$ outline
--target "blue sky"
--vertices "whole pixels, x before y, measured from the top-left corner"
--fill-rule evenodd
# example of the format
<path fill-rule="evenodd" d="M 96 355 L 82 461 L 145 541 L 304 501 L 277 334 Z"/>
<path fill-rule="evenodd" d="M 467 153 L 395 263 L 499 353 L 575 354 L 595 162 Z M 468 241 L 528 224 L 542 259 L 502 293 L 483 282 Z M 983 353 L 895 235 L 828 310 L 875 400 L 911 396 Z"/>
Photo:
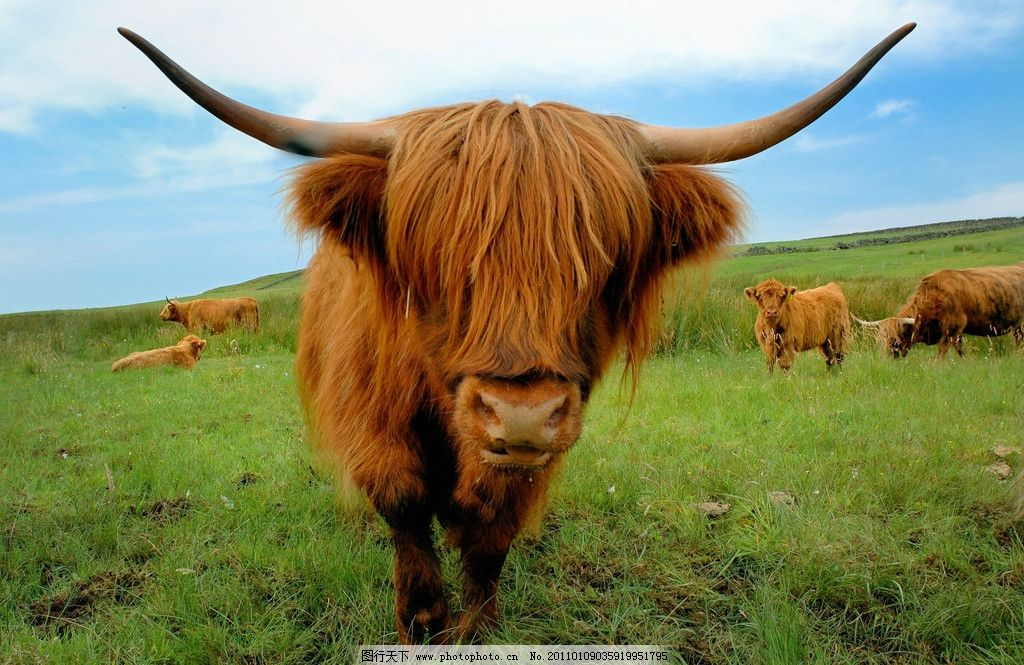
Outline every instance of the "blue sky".
<path fill-rule="evenodd" d="M 105 306 L 189 295 L 220 285 L 303 267 L 310 253 L 289 234 L 279 206 L 289 169 L 303 162 L 236 133 L 194 106 L 114 30 L 121 24 L 140 33 L 209 84 L 240 100 L 274 112 L 323 120 L 364 120 L 431 105 L 486 98 L 566 101 L 597 112 L 621 114 L 651 124 L 698 126 L 725 124 L 770 113 L 810 94 L 839 74 L 889 32 L 910 20 L 919 24 L 840 105 L 799 135 L 765 153 L 718 169 L 742 189 L 750 209 L 748 240 L 789 239 L 954 219 L 1024 214 L 1024 4 L 1016 0 L 971 2 L 875 0 L 820 2 L 534 2 L 358 3 L 294 3 L 283 13 L 280 3 L 181 1 L 172 5 L 132 2 L 53 3 L 0 0 L 0 312 Z"/>

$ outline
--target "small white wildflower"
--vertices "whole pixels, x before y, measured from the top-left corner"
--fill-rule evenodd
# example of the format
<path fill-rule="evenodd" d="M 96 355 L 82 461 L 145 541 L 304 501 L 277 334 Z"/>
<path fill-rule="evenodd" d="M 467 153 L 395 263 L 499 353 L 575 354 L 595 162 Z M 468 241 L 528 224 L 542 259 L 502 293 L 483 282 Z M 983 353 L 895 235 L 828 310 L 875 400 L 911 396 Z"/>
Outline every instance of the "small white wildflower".
<path fill-rule="evenodd" d="M 616 489 L 615 485 L 611 485 L 607 490 L 608 494 L 614 494 L 616 490 Z"/>
<path fill-rule="evenodd" d="M 220 497 L 225 507 L 230 510 L 234 509 L 235 505 L 233 501 L 232 501 L 227 497 L 223 495 Z"/>

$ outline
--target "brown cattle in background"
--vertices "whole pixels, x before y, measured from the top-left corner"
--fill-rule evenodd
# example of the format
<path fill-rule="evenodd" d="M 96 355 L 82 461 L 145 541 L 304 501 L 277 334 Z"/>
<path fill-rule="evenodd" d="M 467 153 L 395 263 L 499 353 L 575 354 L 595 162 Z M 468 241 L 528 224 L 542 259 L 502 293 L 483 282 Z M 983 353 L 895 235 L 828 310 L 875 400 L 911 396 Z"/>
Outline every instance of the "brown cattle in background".
<path fill-rule="evenodd" d="M 391 529 L 395 552 L 394 580 L 397 630 L 402 642 L 469 638 L 496 619 L 498 579 L 514 537 L 542 507 L 551 477 L 581 433 L 583 407 L 619 348 L 624 348 L 626 369 L 635 379 L 651 346 L 661 287 L 669 271 L 682 262 L 709 257 L 737 235 L 741 206 L 730 185 L 699 166 L 751 156 L 793 135 L 838 102 L 913 25 L 908 25 L 887 38 L 833 84 L 798 104 L 770 116 L 723 127 L 688 129 L 653 126 L 560 104 L 486 101 L 419 110 L 374 122 L 314 122 L 267 113 L 226 98 L 188 74 L 138 35 L 121 29 L 179 87 L 218 118 L 274 147 L 324 159 L 299 168 L 288 197 L 298 230 L 320 240 L 307 272 L 297 363 L 302 398 L 317 444 L 366 495 Z M 432 529 L 436 517 L 462 557 L 462 613 L 453 630 Z"/>
<path fill-rule="evenodd" d="M 951 345 L 963 357 L 963 334 L 991 337 L 1012 333 L 1019 347 L 1024 334 L 1024 262 L 1009 266 L 939 270 L 924 277 L 911 297 L 894 316 L 874 322 L 857 321 L 865 326 L 877 328 L 877 338 L 880 345 L 895 358 L 905 357 L 914 344 L 939 345 L 938 357 L 944 359 Z"/>
<path fill-rule="evenodd" d="M 776 361 L 784 372 L 791 368 L 796 352 L 818 348 L 824 357 L 828 368 L 842 363 L 849 346 L 850 316 L 847 299 L 838 285 L 834 283 L 801 292 L 794 286 L 788 286 L 775 279 L 768 279 L 753 287 L 746 288 L 744 294 L 757 304 L 759 310 L 755 325 L 755 334 L 765 356 L 769 375 L 773 372 Z"/>
<path fill-rule="evenodd" d="M 193 369 L 200 358 L 201 353 L 207 342 L 192 334 L 184 337 L 175 345 L 157 349 L 135 352 L 117 361 L 112 364 L 112 371 L 116 372 L 127 369 L 136 369 L 155 366 L 177 366 L 186 369 Z"/>
<path fill-rule="evenodd" d="M 200 299 L 184 302 L 169 299 L 160 314 L 161 320 L 179 322 L 189 331 L 194 333 L 204 331 L 220 333 L 230 327 L 245 327 L 255 332 L 259 332 L 259 311 L 257 302 L 252 296 L 227 299 Z"/>

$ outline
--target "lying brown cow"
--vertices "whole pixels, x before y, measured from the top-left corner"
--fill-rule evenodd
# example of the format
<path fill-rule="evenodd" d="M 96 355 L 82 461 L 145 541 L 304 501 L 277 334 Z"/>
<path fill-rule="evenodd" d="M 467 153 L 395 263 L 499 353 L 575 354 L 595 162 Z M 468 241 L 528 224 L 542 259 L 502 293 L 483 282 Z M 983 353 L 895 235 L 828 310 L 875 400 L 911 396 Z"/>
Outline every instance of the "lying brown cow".
<path fill-rule="evenodd" d="M 939 270 L 924 277 L 911 297 L 895 316 L 872 322 L 858 320 L 863 326 L 877 328 L 878 343 L 895 358 L 905 357 L 914 343 L 939 344 L 938 357 L 943 359 L 951 346 L 963 357 L 963 334 L 991 337 L 1012 333 L 1018 346 L 1024 336 L 1024 262 L 1012 266 L 954 270 Z"/>
<path fill-rule="evenodd" d="M 787 286 L 775 279 L 768 279 L 753 287 L 745 288 L 745 295 L 757 304 L 759 311 L 755 326 L 756 337 L 765 355 L 769 374 L 773 371 L 776 361 L 784 371 L 788 371 L 792 365 L 796 352 L 819 348 L 824 356 L 827 368 L 841 364 L 848 349 L 850 317 L 847 299 L 839 287 L 834 283 L 804 291 L 798 291 L 796 286 Z"/>
<path fill-rule="evenodd" d="M 189 331 L 194 333 L 206 330 L 218 334 L 229 327 L 240 326 L 258 333 L 259 327 L 259 313 L 257 301 L 249 296 L 229 299 L 201 299 L 184 302 L 176 300 L 168 300 L 160 315 L 161 320 L 180 322 Z"/>
<path fill-rule="evenodd" d="M 115 372 L 127 369 L 136 369 L 154 366 L 176 366 L 188 369 L 194 368 L 200 357 L 202 351 L 206 345 L 206 341 L 190 334 L 184 337 L 175 345 L 157 349 L 135 352 L 113 363 L 111 370 Z"/>

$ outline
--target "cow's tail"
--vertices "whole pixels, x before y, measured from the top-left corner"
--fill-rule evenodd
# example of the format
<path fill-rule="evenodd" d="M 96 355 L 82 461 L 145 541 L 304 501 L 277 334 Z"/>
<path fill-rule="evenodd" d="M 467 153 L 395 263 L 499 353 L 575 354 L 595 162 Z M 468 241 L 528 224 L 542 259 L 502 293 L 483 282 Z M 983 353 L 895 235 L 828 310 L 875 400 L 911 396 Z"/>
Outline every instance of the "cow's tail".
<path fill-rule="evenodd" d="M 851 346 L 854 339 L 854 326 L 853 319 L 856 319 L 847 311 L 847 316 L 841 328 L 841 333 L 839 342 L 840 344 L 839 352 L 844 355 L 850 352 Z"/>
<path fill-rule="evenodd" d="M 255 323 L 254 332 L 259 334 L 260 328 L 260 312 L 258 304 L 254 307 L 255 311 Z"/>

